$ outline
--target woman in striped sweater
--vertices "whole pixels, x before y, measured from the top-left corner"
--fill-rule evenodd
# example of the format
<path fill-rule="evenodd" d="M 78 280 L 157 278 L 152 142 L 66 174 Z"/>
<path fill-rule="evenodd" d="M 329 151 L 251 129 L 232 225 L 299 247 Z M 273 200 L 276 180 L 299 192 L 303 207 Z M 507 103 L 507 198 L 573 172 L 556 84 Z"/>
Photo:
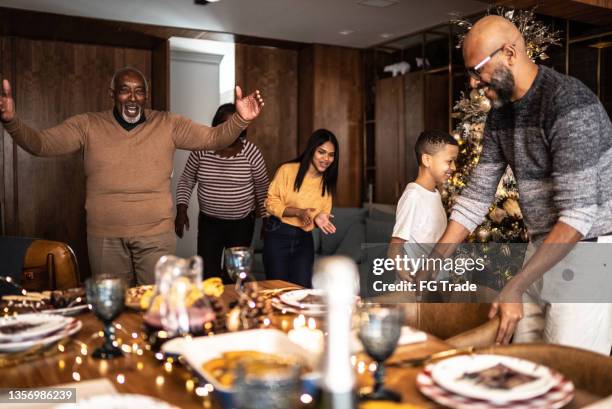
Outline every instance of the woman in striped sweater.
<path fill-rule="evenodd" d="M 264 160 L 258 148 L 252 143 L 246 140 L 246 131 L 232 145 L 220 151 L 197 151 L 191 152 L 177 187 L 177 214 L 175 220 L 175 231 L 178 236 L 182 238 L 184 228 L 189 229 L 189 220 L 187 214 L 188 205 L 194 186 L 198 184 L 197 192 L 200 211 L 198 223 L 198 254 L 204 259 L 204 277 L 222 277 L 224 282 L 231 282 L 221 268 L 223 249 L 236 246 L 250 246 L 254 228 L 255 217 L 264 217 L 266 213 L 264 202 L 266 198 L 269 182 Z M 211 125 L 216 126 L 228 120 L 236 110 L 234 104 L 229 103 L 219 106 Z"/>

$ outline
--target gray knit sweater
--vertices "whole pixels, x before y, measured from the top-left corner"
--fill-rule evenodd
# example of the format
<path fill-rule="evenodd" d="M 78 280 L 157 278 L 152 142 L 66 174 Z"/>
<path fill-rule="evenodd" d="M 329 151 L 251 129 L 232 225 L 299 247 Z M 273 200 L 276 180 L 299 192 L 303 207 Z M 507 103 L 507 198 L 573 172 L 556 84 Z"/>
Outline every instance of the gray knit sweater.
<path fill-rule="evenodd" d="M 479 162 L 452 211 L 451 219 L 472 231 L 482 222 L 494 197 L 498 183 L 507 165 L 511 167 L 518 184 L 521 209 L 532 241 L 538 241 L 546 235 L 557 221 L 568 224 L 588 239 L 612 232 L 612 125 L 604 108 L 597 98 L 585 85 L 575 78 L 563 75 L 540 65 L 537 77 L 528 92 L 519 100 L 490 112 L 486 121 L 482 154 Z"/>

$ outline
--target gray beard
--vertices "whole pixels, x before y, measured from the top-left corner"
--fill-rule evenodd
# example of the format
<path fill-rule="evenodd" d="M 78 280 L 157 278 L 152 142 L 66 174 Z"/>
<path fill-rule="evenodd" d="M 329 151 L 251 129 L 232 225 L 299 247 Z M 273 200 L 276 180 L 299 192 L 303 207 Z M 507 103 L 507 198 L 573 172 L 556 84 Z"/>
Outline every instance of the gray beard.
<path fill-rule="evenodd" d="M 512 72 L 504 66 L 501 66 L 496 69 L 488 86 L 495 91 L 497 98 L 493 102 L 493 107 L 497 109 L 511 102 L 512 95 L 515 85 L 515 81 Z"/>
<path fill-rule="evenodd" d="M 125 121 L 130 124 L 132 124 L 136 123 L 140 120 L 142 113 L 142 109 L 139 108 L 139 111 L 137 116 L 133 117 L 128 116 L 125 111 L 125 108 L 122 109 L 121 115 L 124 120 Z"/>

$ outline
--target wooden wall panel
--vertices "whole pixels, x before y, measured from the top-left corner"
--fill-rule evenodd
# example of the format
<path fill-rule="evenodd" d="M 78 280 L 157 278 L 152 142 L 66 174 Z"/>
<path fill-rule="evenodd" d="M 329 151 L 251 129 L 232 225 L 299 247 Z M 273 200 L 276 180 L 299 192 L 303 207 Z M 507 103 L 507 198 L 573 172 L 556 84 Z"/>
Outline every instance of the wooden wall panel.
<path fill-rule="evenodd" d="M 19 38 L 15 42 L 14 63 L 16 67 L 13 88 L 18 113 L 29 125 L 40 129 L 52 126 L 73 115 L 84 112 L 110 109 L 113 105 L 109 93 L 110 80 L 115 70 L 126 65 L 131 65 L 141 70 L 150 82 L 151 72 L 151 51 Z M 82 152 L 53 158 L 37 158 L 15 146 L 10 138 L 5 136 L 4 146 L 13 152 L 14 173 L 12 178 L 15 185 L 17 195 L 13 202 L 14 223 L 7 223 L 7 234 L 38 237 L 66 242 L 76 251 L 83 277 L 89 273 L 87 253 L 84 204 L 85 196 L 85 181 Z"/>
<path fill-rule="evenodd" d="M 375 147 L 376 161 L 376 167 L 375 194 L 374 199 L 377 203 L 396 204 L 401 192 L 401 188 L 405 182 L 400 169 L 405 162 L 404 157 L 404 150 L 399 146 L 404 139 L 405 134 L 404 103 L 404 76 L 397 76 L 392 78 L 381 79 L 376 82 L 376 101 L 375 105 L 376 113 Z"/>
<path fill-rule="evenodd" d="M 300 51 L 299 56 L 299 121 L 298 144 L 298 150 L 301 151 L 306 147 L 308 139 L 314 130 L 314 114 L 315 110 L 314 101 L 314 95 L 315 91 L 314 82 L 314 70 L 315 66 L 314 57 L 314 47 L 311 46 Z"/>
<path fill-rule="evenodd" d="M 419 135 L 424 129 L 424 113 L 425 109 L 424 104 L 424 72 L 407 73 L 404 82 L 405 122 L 405 129 L 406 137 L 404 157 L 406 177 L 405 182 L 402 187 L 402 193 L 406 184 L 415 181 L 418 175 L 418 165 L 414 151 L 415 146 Z M 447 104 L 443 107 L 447 110 Z"/>
<path fill-rule="evenodd" d="M 448 131 L 449 117 L 449 98 L 448 94 L 449 90 L 449 77 L 447 72 L 440 74 L 430 74 L 425 76 L 425 129 L 434 130 Z"/>
<path fill-rule="evenodd" d="M 154 48 L 152 52 L 151 65 L 151 75 L 152 79 L 151 84 L 151 105 L 153 109 L 160 110 L 169 110 L 170 106 L 170 49 L 169 42 L 166 40 Z"/>
<path fill-rule="evenodd" d="M 270 176 L 280 164 L 297 156 L 298 102 L 298 52 L 294 50 L 240 44 L 236 44 L 235 54 L 236 58 L 236 83 L 246 92 L 252 92 L 259 88 L 265 100 L 265 106 L 261 115 L 248 129 L 248 138 L 258 146 L 264 157 Z"/>
<path fill-rule="evenodd" d="M 311 56 L 307 53 L 312 53 L 312 79 L 300 77 L 300 82 L 306 86 L 312 81 L 312 99 L 306 92 L 306 98 L 304 103 L 311 104 L 300 108 L 301 115 L 312 115 L 312 120 L 307 116 L 301 119 L 300 128 L 300 147 L 304 146 L 311 132 L 322 127 L 333 132 L 338 139 L 340 147 L 339 179 L 335 206 L 360 206 L 362 199 L 363 167 L 363 72 L 361 50 L 333 46 L 315 45 L 308 49 L 301 51 L 306 53 L 306 61 Z M 307 67 L 300 67 L 300 75 L 309 75 L 311 70 Z M 304 104 L 300 93 L 300 105 Z"/>
<path fill-rule="evenodd" d="M 0 195 L 1 209 L 2 213 L 0 223 L 0 232 L 5 235 L 7 231 L 16 229 L 15 207 L 13 204 L 15 196 L 14 193 L 13 160 L 14 155 L 12 142 L 10 136 L 5 132 L 3 127 L 0 127 L 0 135 L 2 138 L 0 146 L 2 162 L 2 166 L 0 166 L 0 180 L 1 190 Z M 14 77 L 14 39 L 6 37 L 0 37 L 0 77 L 13 81 Z"/>

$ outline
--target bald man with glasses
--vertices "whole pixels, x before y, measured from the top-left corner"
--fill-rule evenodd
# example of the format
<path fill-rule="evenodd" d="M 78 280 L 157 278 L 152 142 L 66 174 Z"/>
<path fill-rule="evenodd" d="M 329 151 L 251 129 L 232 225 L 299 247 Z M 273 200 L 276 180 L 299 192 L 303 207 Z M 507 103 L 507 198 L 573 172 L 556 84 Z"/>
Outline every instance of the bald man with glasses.
<path fill-rule="evenodd" d="M 519 30 L 508 20 L 499 16 L 487 16 L 478 21 L 466 36 L 463 46 L 463 54 L 472 88 L 482 89 L 493 105 L 486 122 L 483 149 L 479 163 L 453 209 L 450 222 L 433 253 L 448 257 L 485 218 L 499 182 L 507 166 L 511 167 L 517 180 L 522 211 L 530 237 L 528 255 L 521 271 L 507 283 L 492 306 L 489 317 L 500 316 L 501 322 L 497 337 L 497 343 L 508 343 L 515 332 L 514 342 L 541 341 L 576 346 L 609 355 L 612 344 L 612 304 L 591 301 L 585 297 L 577 302 L 558 302 L 564 297 L 571 298 L 572 286 L 589 275 L 590 271 L 576 271 L 573 280 L 552 280 L 551 272 L 568 256 L 579 241 L 607 241 L 612 234 L 612 124 L 604 108 L 596 96 L 578 80 L 532 62 L 528 56 L 525 42 Z M 588 283 L 595 294 L 610 286 L 612 271 L 608 271 L 603 281 Z"/>

